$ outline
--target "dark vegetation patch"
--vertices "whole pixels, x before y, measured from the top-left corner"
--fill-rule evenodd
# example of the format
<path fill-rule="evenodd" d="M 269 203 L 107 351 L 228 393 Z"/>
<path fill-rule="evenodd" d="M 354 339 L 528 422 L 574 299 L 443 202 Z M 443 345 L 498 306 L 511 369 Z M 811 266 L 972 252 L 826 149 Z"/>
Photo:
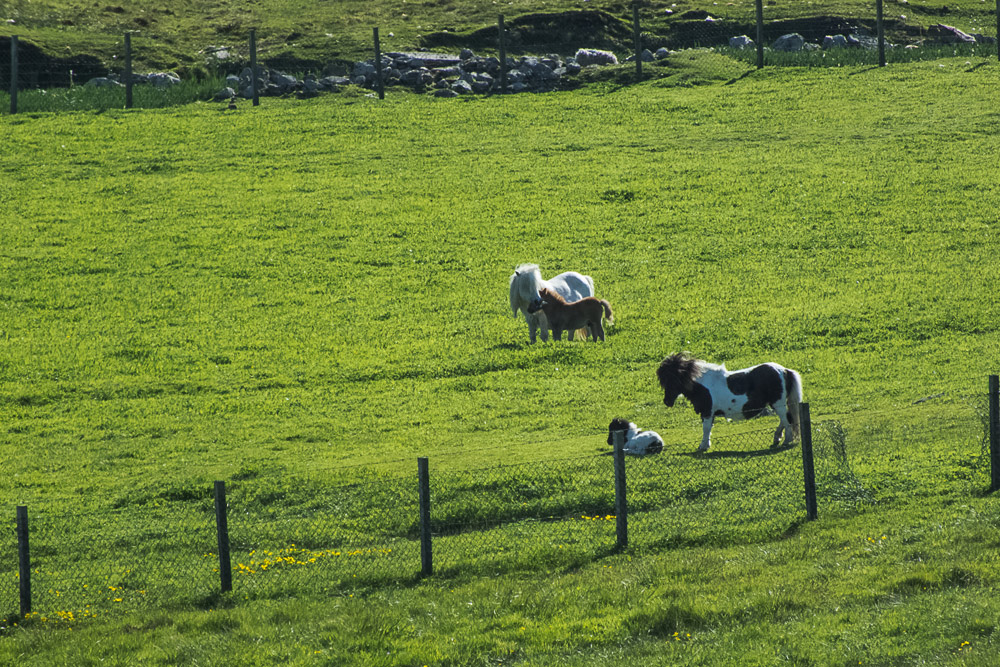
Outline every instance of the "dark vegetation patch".
<path fill-rule="evenodd" d="M 92 78 L 105 75 L 108 70 L 106 65 L 96 57 L 88 55 L 75 55 L 62 58 L 45 53 L 37 46 L 23 39 L 18 39 L 18 87 L 24 89 L 37 88 L 68 87 L 72 81 L 77 84 L 84 83 Z M 0 36 L 0 84 L 5 89 L 9 89 L 11 56 L 11 37 Z"/>
<path fill-rule="evenodd" d="M 605 12 L 588 10 L 551 13 L 536 13 L 513 18 L 505 22 L 507 32 L 506 47 L 508 54 L 558 53 L 562 55 L 571 55 L 579 48 L 594 48 L 617 51 L 627 50 L 633 38 L 632 28 L 628 23 Z M 498 28 L 494 25 L 468 33 L 434 32 L 422 37 L 420 46 L 432 49 L 437 48 L 484 50 L 495 50 L 499 48 Z"/>

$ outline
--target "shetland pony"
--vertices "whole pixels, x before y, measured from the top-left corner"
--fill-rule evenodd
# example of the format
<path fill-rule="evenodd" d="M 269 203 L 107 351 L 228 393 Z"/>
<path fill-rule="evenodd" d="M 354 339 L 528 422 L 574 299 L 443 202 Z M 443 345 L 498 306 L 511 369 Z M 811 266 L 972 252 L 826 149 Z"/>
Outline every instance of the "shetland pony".
<path fill-rule="evenodd" d="M 659 383 L 664 392 L 664 405 L 671 407 L 679 395 L 685 396 L 703 421 L 703 437 L 698 451 L 707 451 L 710 446 L 710 436 L 714 418 L 720 416 L 733 420 L 751 419 L 767 413 L 767 407 L 771 407 L 781 422 L 774 435 L 773 447 L 777 447 L 783 431 L 785 446 L 800 436 L 799 407 L 802 401 L 802 381 L 797 372 L 774 363 L 766 363 L 736 371 L 728 371 L 725 367 L 689 357 L 682 352 L 664 358 L 657 370 Z"/>
<path fill-rule="evenodd" d="M 621 418 L 614 418 L 609 425 L 608 445 L 614 447 L 614 436 L 616 432 L 624 432 L 625 441 L 623 450 L 626 455 L 641 456 L 659 453 L 663 450 L 663 439 L 654 431 L 640 431 L 636 424 Z"/>
<path fill-rule="evenodd" d="M 556 341 L 561 340 L 562 331 L 567 330 L 571 333 L 570 340 L 574 330 L 586 327 L 589 331 L 592 341 L 605 340 L 605 334 L 601 319 L 605 316 L 610 324 L 614 324 L 613 315 L 609 302 L 593 297 L 587 297 L 569 303 L 554 291 L 544 288 L 539 291 L 539 297 L 528 306 L 528 312 L 533 313 L 540 310 L 544 312 Z"/>
<path fill-rule="evenodd" d="M 591 277 L 572 271 L 562 273 L 547 281 L 542 279 L 539 267 L 535 264 L 520 264 L 510 278 L 510 304 L 514 317 L 521 311 L 529 327 L 530 343 L 536 342 L 536 333 L 540 328 L 542 341 L 548 341 L 549 326 L 543 311 L 529 313 L 528 308 L 531 302 L 539 298 L 539 291 L 544 288 L 550 289 L 568 301 L 574 301 L 594 295 L 594 284 Z M 572 331 L 570 337 L 571 341 L 573 337 Z"/>

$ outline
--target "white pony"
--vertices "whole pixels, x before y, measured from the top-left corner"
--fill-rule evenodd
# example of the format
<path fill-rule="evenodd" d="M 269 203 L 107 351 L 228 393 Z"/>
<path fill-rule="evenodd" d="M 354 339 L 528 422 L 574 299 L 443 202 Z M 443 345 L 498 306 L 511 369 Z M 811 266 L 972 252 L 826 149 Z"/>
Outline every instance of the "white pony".
<path fill-rule="evenodd" d="M 549 324 L 543 311 L 528 313 L 528 305 L 540 298 L 539 291 L 544 288 L 554 291 L 568 302 L 574 302 L 584 298 L 594 296 L 594 285 L 591 277 L 572 271 L 562 273 L 547 281 L 542 279 L 539 267 L 535 264 L 520 264 L 510 278 L 510 304 L 514 317 L 521 311 L 528 324 L 531 344 L 536 341 L 536 331 L 540 328 L 543 342 L 548 340 Z M 573 340 L 574 332 L 570 331 L 568 339 Z"/>
<path fill-rule="evenodd" d="M 643 456 L 659 453 L 663 450 L 664 444 L 660 435 L 654 431 L 640 430 L 636 424 L 621 418 L 615 418 L 609 425 L 608 445 L 614 447 L 614 434 L 619 431 L 624 433 L 624 444 L 623 451 L 626 455 Z"/>

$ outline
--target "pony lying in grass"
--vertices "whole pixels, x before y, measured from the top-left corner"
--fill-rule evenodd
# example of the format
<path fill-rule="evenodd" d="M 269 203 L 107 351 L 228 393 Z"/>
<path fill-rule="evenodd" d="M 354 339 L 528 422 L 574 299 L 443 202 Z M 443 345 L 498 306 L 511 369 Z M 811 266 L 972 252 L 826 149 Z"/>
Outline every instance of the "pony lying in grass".
<path fill-rule="evenodd" d="M 558 294 L 568 301 L 574 301 L 594 295 L 594 285 L 591 277 L 572 271 L 562 273 L 547 281 L 542 279 L 539 267 L 535 264 L 520 264 L 510 278 L 510 305 L 515 317 L 521 310 L 529 327 L 530 343 L 536 342 L 536 333 L 540 327 L 542 341 L 548 341 L 549 326 L 544 312 L 529 312 L 528 306 L 538 298 L 541 289 L 548 289 Z M 573 339 L 573 331 L 569 338 Z"/>
<path fill-rule="evenodd" d="M 663 439 L 654 431 L 640 431 L 636 424 L 621 418 L 614 418 L 609 425 L 608 445 L 614 447 L 614 437 L 616 432 L 624 432 L 625 439 L 623 452 L 627 455 L 640 456 L 659 453 L 663 450 Z"/>
<path fill-rule="evenodd" d="M 766 414 L 768 406 L 778 415 L 780 424 L 774 435 L 773 447 L 777 447 L 783 431 L 785 436 L 784 444 L 788 445 L 799 436 L 799 407 L 802 401 L 802 381 L 797 372 L 774 363 L 766 363 L 736 371 L 728 371 L 725 367 L 689 357 L 682 352 L 664 358 L 656 372 L 664 393 L 664 405 L 671 407 L 679 395 L 684 395 L 703 420 L 703 437 L 698 451 L 707 451 L 710 446 L 710 436 L 714 418 L 720 416 L 733 420 L 749 419 Z"/>
<path fill-rule="evenodd" d="M 539 291 L 539 297 L 528 306 L 528 312 L 533 313 L 540 310 L 544 312 L 556 341 L 561 340 L 561 335 L 564 330 L 570 331 L 570 341 L 574 330 L 586 327 L 589 331 L 592 341 L 605 340 L 605 333 L 602 324 L 602 317 L 606 317 L 609 324 L 613 324 L 613 315 L 609 302 L 593 297 L 586 297 L 570 303 L 554 291 L 544 288 Z"/>

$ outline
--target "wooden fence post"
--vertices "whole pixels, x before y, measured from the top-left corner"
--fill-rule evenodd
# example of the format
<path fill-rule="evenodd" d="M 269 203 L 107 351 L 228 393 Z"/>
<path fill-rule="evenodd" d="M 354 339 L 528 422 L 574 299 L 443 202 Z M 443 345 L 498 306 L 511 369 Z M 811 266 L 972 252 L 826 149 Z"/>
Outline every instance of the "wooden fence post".
<path fill-rule="evenodd" d="M 883 0 L 876 0 L 876 11 L 877 33 L 879 67 L 886 67 L 885 45 L 885 41 L 883 15 Z"/>
<path fill-rule="evenodd" d="M 418 466 L 418 482 L 421 553 L 421 574 L 428 577 L 433 574 L 430 516 L 430 493 L 428 459 L 424 457 L 417 458 Z"/>
<path fill-rule="evenodd" d="M 133 105 L 133 87 L 132 62 L 131 33 L 126 32 L 124 36 L 125 58 L 125 109 L 131 109 Z"/>
<path fill-rule="evenodd" d="M 18 77 L 19 75 L 18 68 L 18 35 L 13 35 L 10 42 L 11 50 L 10 54 L 11 58 L 10 63 L 10 114 L 17 114 Z"/>
<path fill-rule="evenodd" d="M 29 543 L 28 516 L 26 506 L 16 506 L 16 528 L 18 544 L 20 611 L 22 618 L 31 612 L 31 573 Z"/>
<path fill-rule="evenodd" d="M 257 69 L 256 34 L 256 29 L 250 29 L 250 36 L 249 44 L 250 56 L 250 67 L 252 74 L 251 84 L 252 88 L 252 106 L 259 106 L 258 74 Z"/>
<path fill-rule="evenodd" d="M 218 549 L 220 580 L 222 592 L 232 591 L 232 578 L 231 569 L 230 546 L 228 531 L 226 493 L 224 481 L 215 481 L 214 486 L 214 492 Z"/>
<path fill-rule="evenodd" d="M 624 431 L 614 431 L 614 452 L 615 499 L 617 548 L 622 549 L 628 546 L 627 505 L 627 497 L 624 450 L 625 436 Z"/>
<path fill-rule="evenodd" d="M 498 30 L 500 70 L 500 92 L 506 92 L 507 80 L 507 64 L 505 38 L 505 32 L 504 17 L 501 13 L 498 17 Z M 999 4 L 1000 0 L 997 0 Z"/>
<path fill-rule="evenodd" d="M 763 55 L 764 43 L 763 16 L 763 0 L 756 0 L 755 4 L 756 22 L 756 69 L 762 69 L 764 65 Z"/>
<path fill-rule="evenodd" d="M 384 100 L 384 89 L 382 69 L 382 61 L 379 36 L 379 30 L 376 26 L 373 30 L 374 47 L 376 74 L 376 89 L 380 100 Z"/>
<path fill-rule="evenodd" d="M 804 479 L 805 499 L 807 520 L 817 520 L 817 504 L 811 426 L 810 408 L 808 403 L 801 403 L 800 408 L 800 431 Z"/>
<path fill-rule="evenodd" d="M 989 431 L 991 470 L 991 482 L 990 491 L 1000 490 L 1000 375 L 989 375 Z"/>
<path fill-rule="evenodd" d="M 641 81 L 642 77 L 642 59 L 641 57 L 642 47 L 639 14 L 639 4 L 638 0 L 633 3 L 633 26 L 635 50 L 636 68 L 636 73 L 637 81 Z"/>

